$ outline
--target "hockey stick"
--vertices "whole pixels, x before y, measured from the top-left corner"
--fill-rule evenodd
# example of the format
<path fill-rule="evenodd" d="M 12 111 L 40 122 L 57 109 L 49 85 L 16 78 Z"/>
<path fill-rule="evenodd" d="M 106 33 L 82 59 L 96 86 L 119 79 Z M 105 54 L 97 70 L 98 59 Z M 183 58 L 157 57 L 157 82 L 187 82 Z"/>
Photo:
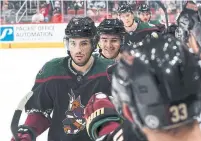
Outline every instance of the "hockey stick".
<path fill-rule="evenodd" d="M 28 93 L 23 97 L 18 105 L 18 106 L 14 113 L 11 124 L 11 131 L 13 135 L 13 136 L 15 139 L 15 141 L 20 141 L 18 137 L 18 128 L 19 128 L 18 126 L 21 115 L 22 112 L 26 104 L 33 94 L 32 90 L 31 92 Z M 34 139 L 32 140 L 35 140 L 35 136 Z"/>
<path fill-rule="evenodd" d="M 169 24 L 168 23 L 168 16 L 167 9 L 161 1 L 155 1 L 163 10 L 165 14 L 166 22 L 166 28 L 168 29 Z"/>

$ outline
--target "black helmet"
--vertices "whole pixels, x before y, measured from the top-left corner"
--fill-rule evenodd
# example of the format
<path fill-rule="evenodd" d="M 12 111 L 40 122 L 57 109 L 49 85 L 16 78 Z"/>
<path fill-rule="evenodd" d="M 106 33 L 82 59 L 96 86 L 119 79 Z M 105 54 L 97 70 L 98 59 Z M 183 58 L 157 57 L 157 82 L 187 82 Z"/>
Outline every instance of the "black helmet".
<path fill-rule="evenodd" d="M 160 35 L 156 38 L 150 38 L 145 41 L 142 47 L 147 48 L 144 51 L 135 53 L 134 50 L 130 50 L 130 54 L 134 54 L 134 63 L 130 64 L 127 63 L 122 59 L 117 66 L 117 68 L 113 75 L 112 84 L 112 94 L 119 98 L 122 104 L 127 105 L 131 113 L 132 117 L 139 127 L 147 127 L 151 129 L 168 129 L 180 126 L 181 125 L 193 121 L 195 116 L 199 115 L 201 108 L 201 89 L 200 68 L 197 61 L 193 55 L 186 48 L 181 42 L 174 37 L 170 35 Z"/>
<path fill-rule="evenodd" d="M 74 38 L 79 38 L 88 37 L 92 39 L 92 44 L 94 50 L 96 47 L 97 42 L 95 38 L 96 32 L 96 27 L 94 22 L 91 18 L 87 17 L 75 17 L 71 19 L 67 26 L 65 30 L 65 39 Z"/>
<path fill-rule="evenodd" d="M 118 19 L 104 19 L 99 25 L 97 28 L 97 33 L 98 35 L 103 34 L 109 34 L 122 35 L 126 34 L 126 29 L 125 31 L 124 25 L 122 21 Z"/>
<path fill-rule="evenodd" d="M 93 38 L 96 34 L 96 27 L 93 20 L 91 18 L 87 17 L 81 18 L 83 17 L 75 17 L 71 19 L 67 26 L 65 30 L 65 34 L 67 38 L 74 38 L 87 37 L 91 37 Z"/>
<path fill-rule="evenodd" d="M 150 12 L 150 8 L 147 4 L 143 3 L 145 4 L 141 4 L 138 8 L 138 12 Z"/>
<path fill-rule="evenodd" d="M 123 4 L 118 7 L 118 12 L 119 14 L 123 13 L 127 13 L 128 12 L 133 13 L 132 7 L 128 4 Z"/>

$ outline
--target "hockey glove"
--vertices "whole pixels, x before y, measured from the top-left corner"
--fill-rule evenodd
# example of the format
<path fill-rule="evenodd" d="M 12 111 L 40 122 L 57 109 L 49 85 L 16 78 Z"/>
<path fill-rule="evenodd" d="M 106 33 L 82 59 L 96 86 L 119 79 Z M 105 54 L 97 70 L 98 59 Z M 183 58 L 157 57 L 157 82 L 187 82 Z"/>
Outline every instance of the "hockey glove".
<path fill-rule="evenodd" d="M 21 125 L 20 127 L 19 125 L 18 136 L 19 141 L 32 141 L 33 137 L 34 139 L 35 137 L 36 136 L 34 131 L 29 127 L 24 125 Z M 13 139 L 12 137 L 11 141 L 15 141 L 14 137 Z"/>
<path fill-rule="evenodd" d="M 117 111 L 116 111 L 114 106 L 107 96 L 108 95 L 106 95 L 102 93 L 95 93 L 90 99 L 85 109 L 86 128 L 88 135 L 94 140 L 96 140 L 100 134 L 100 132 L 104 132 L 106 134 L 107 134 L 116 129 L 119 125 L 119 124 L 122 120 Z M 105 132 L 101 130 L 104 127 Z M 112 126 L 106 126 L 111 124 L 112 122 Z"/>

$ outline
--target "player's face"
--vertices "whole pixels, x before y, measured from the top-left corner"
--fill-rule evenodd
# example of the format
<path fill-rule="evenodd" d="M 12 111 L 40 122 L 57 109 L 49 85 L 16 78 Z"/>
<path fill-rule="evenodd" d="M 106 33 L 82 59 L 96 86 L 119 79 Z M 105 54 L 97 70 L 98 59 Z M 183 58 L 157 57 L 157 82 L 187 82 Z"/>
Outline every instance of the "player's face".
<path fill-rule="evenodd" d="M 151 14 L 148 12 L 141 12 L 139 16 L 140 20 L 143 22 L 149 22 L 150 18 L 151 18 Z"/>
<path fill-rule="evenodd" d="M 133 23 L 134 17 L 132 13 L 128 12 L 120 14 L 120 18 L 123 22 L 125 27 L 128 27 L 132 25 Z"/>
<path fill-rule="evenodd" d="M 70 38 L 69 41 L 69 48 L 70 54 L 75 64 L 81 66 L 85 65 L 89 59 L 91 55 L 92 49 L 91 42 L 89 38 Z"/>
<path fill-rule="evenodd" d="M 121 42 L 120 36 L 118 35 L 111 35 L 107 34 L 104 34 L 100 35 L 100 38 L 99 45 L 102 50 L 102 52 L 103 56 L 109 59 L 113 59 L 117 57 L 118 56 Z"/>

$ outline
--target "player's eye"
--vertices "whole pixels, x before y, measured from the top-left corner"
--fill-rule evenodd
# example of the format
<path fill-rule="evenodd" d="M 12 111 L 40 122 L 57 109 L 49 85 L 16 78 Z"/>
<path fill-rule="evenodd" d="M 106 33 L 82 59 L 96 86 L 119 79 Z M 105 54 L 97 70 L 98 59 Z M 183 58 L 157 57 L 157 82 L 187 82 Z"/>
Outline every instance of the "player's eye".
<path fill-rule="evenodd" d="M 113 43 L 117 43 L 118 41 L 118 39 L 112 39 L 111 42 Z"/>
<path fill-rule="evenodd" d="M 106 43 L 109 41 L 106 39 L 103 40 L 105 44 Z"/>
<path fill-rule="evenodd" d="M 82 44 L 81 42 L 81 46 L 87 46 L 89 44 L 87 42 L 83 42 Z"/>
<path fill-rule="evenodd" d="M 127 14 L 126 17 L 129 17 L 130 15 L 131 14 Z"/>
<path fill-rule="evenodd" d="M 107 39 L 102 39 L 100 40 L 104 43 L 107 43 Z"/>
<path fill-rule="evenodd" d="M 70 46 L 74 46 L 73 47 L 75 46 L 75 42 L 70 42 Z"/>

